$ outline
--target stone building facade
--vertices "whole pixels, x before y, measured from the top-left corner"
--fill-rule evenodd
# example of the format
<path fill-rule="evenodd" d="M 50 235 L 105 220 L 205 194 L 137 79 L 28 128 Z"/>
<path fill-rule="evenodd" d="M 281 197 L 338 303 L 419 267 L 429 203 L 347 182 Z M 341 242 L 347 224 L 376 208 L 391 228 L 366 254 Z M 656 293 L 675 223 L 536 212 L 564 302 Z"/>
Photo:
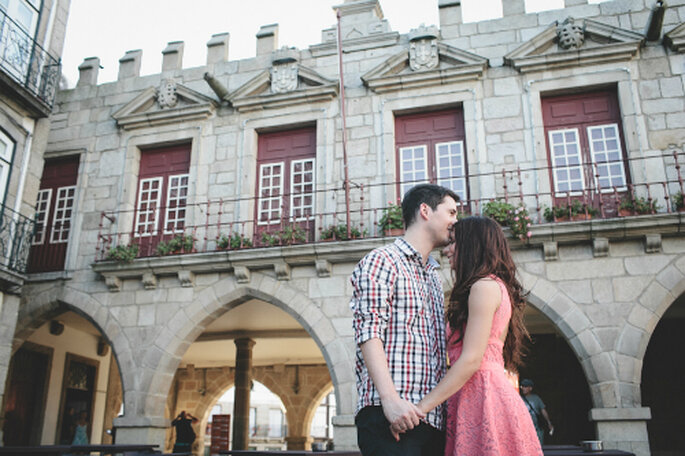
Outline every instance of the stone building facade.
<path fill-rule="evenodd" d="M 559 339 L 570 355 L 561 372 L 550 372 L 551 357 L 524 372 L 554 381 L 580 375 L 558 407 L 586 395 L 588 406 L 574 411 L 580 424 L 564 443 L 597 436 L 609 448 L 625 449 L 644 456 L 685 449 L 662 404 L 684 403 L 674 377 L 650 378 L 670 365 L 650 354 L 650 344 L 676 344 L 684 322 L 685 242 L 681 230 L 682 182 L 680 168 L 685 140 L 685 2 L 674 0 L 660 7 L 644 0 L 619 0 L 589 4 L 584 0 L 565 0 L 565 9 L 526 14 L 523 0 L 504 1 L 502 18 L 464 24 L 459 0 L 439 0 L 440 24 L 419 25 L 407 35 L 391 31 L 378 0 L 359 0 L 335 6 L 340 15 L 346 132 L 344 137 L 336 27 L 322 30 L 322 42 L 306 49 L 278 48 L 278 25 L 263 26 L 257 35 L 256 57 L 237 61 L 228 59 L 228 33 L 209 39 L 205 67 L 182 68 L 183 42 L 168 43 L 159 74 L 140 77 L 141 51 L 131 51 L 121 58 L 117 82 L 97 84 L 98 58 L 84 60 L 76 88 L 59 92 L 45 155 L 47 170 L 75 169 L 73 181 L 49 186 L 45 172 L 37 200 L 66 186 L 75 190 L 64 202 L 72 211 L 60 265 L 35 271 L 23 292 L 15 334 L 15 349 L 24 341 L 36 343 L 34 332 L 62 314 L 77 314 L 109 344 L 113 359 L 106 404 L 97 418 L 105 429 L 123 399 L 123 414 L 113 420 L 118 441 L 163 443 L 170 440 L 169 419 L 186 409 L 206 422 L 213 400 L 234 384 L 244 400 L 251 380 L 260 378 L 286 404 L 289 448 L 308 448 L 312 412 L 332 386 L 336 395 L 334 443 L 337 449 L 355 448 L 354 346 L 349 309 L 349 273 L 366 252 L 388 241 L 379 227 L 385 208 L 413 182 L 429 180 L 449 185 L 462 196 L 462 212 L 480 213 L 490 200 L 524 206 L 534 223 L 511 242 L 531 309 L 526 318 L 532 333 Z M 348 215 L 359 235 L 354 240 L 326 239 Z M 233 433 L 245 434 L 247 405 L 237 395 Z M 446 259 L 437 253 L 446 290 L 451 285 Z M 112 260 L 111 251 L 137 257 L 131 262 Z M 549 348 L 541 345 L 532 347 L 533 355 Z"/>
<path fill-rule="evenodd" d="M 16 397 L 11 385 L 6 385 L 12 352 L 12 345 L 23 286 L 26 280 L 26 267 L 33 229 L 34 208 L 42 171 L 43 157 L 50 129 L 50 114 L 60 79 L 60 59 L 63 47 L 69 6 L 69 0 L 46 0 L 37 2 L 26 0 L 7 0 L 0 3 L 0 378 L 0 402 L 5 402 L 6 387 L 10 388 L 10 402 Z M 14 405 L 9 404 L 3 410 L 14 411 Z"/>

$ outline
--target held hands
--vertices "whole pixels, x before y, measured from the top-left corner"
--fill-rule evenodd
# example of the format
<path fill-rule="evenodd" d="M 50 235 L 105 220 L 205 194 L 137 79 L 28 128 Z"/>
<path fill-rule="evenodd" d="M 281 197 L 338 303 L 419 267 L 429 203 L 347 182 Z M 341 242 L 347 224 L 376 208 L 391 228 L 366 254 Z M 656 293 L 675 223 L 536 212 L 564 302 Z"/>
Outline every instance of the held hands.
<path fill-rule="evenodd" d="M 398 442 L 400 438 L 400 434 L 412 429 L 418 425 L 421 419 L 425 418 L 425 414 L 419 409 L 417 405 L 403 399 L 402 400 L 399 396 L 391 400 L 382 401 L 382 405 L 385 417 L 391 424 L 390 429 L 393 436 Z"/>

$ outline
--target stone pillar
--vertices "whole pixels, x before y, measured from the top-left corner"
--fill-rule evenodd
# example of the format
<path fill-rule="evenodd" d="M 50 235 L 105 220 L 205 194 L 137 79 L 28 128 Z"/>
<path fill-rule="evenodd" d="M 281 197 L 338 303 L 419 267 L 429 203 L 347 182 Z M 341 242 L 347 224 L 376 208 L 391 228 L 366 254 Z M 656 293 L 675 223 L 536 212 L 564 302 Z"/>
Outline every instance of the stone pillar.
<path fill-rule="evenodd" d="M 337 415 L 332 418 L 332 422 L 334 429 L 334 442 L 336 450 L 353 450 L 357 449 L 357 431 L 354 419 L 354 415 L 350 414 L 346 415 Z"/>
<path fill-rule="evenodd" d="M 134 77 L 140 77 L 140 72 L 142 57 L 142 50 L 131 50 L 126 52 L 124 56 L 119 59 L 119 65 L 118 80 Z"/>
<path fill-rule="evenodd" d="M 311 444 L 313 440 L 310 436 L 286 436 L 285 440 L 287 444 L 287 451 L 307 451 L 311 450 Z"/>
<path fill-rule="evenodd" d="M 207 65 L 228 61 L 228 55 L 230 34 L 228 33 L 213 34 L 212 37 L 207 43 Z"/>
<path fill-rule="evenodd" d="M 175 70 L 182 69 L 182 64 L 184 48 L 184 41 L 176 41 L 174 42 L 169 42 L 166 47 L 162 52 L 163 56 L 162 67 L 162 72 Z"/>
<path fill-rule="evenodd" d="M 603 441 L 604 449 L 616 449 L 631 452 L 638 456 L 650 456 L 647 421 L 651 419 L 651 412 L 649 407 L 635 407 L 633 408 L 596 408 L 590 410 L 589 418 L 596 423 L 597 438 Z"/>
<path fill-rule="evenodd" d="M 97 57 L 90 57 L 84 59 L 83 63 L 78 67 L 79 71 L 79 78 L 77 83 L 77 87 L 89 85 L 96 85 L 97 83 L 98 75 L 100 67 L 100 59 Z"/>
<path fill-rule="evenodd" d="M 256 36 L 257 39 L 256 56 L 272 54 L 271 53 L 278 48 L 278 24 L 271 24 L 262 26 Z"/>
<path fill-rule="evenodd" d="M 442 29 L 450 25 L 456 25 L 464 23 L 463 22 L 461 4 L 461 0 L 439 0 L 438 6 L 439 10 L 439 14 L 440 28 Z"/>
<path fill-rule="evenodd" d="M 247 450 L 249 442 L 249 418 L 250 394 L 252 375 L 252 351 L 255 341 L 249 338 L 241 338 L 233 340 L 236 346 L 235 389 L 232 434 L 232 450 Z"/>
<path fill-rule="evenodd" d="M 525 4 L 524 0 L 507 0 L 502 2 L 503 13 L 503 17 L 525 14 Z"/>
<path fill-rule="evenodd" d="M 116 430 L 116 444 L 151 444 L 158 445 L 161 450 L 165 448 L 166 433 L 169 426 L 169 420 L 161 417 L 129 417 L 124 416 L 115 418 L 114 423 Z"/>

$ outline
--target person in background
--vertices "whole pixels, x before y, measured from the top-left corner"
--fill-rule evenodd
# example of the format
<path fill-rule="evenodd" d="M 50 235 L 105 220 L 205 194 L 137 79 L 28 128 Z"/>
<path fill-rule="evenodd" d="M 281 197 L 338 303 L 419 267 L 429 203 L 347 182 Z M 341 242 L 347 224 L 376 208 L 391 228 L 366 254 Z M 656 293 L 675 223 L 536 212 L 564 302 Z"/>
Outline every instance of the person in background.
<path fill-rule="evenodd" d="M 552 435 L 554 431 L 554 428 L 552 424 L 543 401 L 537 394 L 532 393 L 534 382 L 530 379 L 523 379 L 520 384 L 521 395 L 528 409 L 534 424 L 541 446 L 544 442 L 544 430 L 539 416 L 543 416 L 546 421 L 549 430 L 549 434 Z"/>
<path fill-rule="evenodd" d="M 182 410 L 181 413 L 170 423 L 175 427 L 176 433 L 176 440 L 173 449 L 173 453 L 190 453 L 192 445 L 195 441 L 196 435 L 191 425 L 199 421 L 198 419 Z"/>

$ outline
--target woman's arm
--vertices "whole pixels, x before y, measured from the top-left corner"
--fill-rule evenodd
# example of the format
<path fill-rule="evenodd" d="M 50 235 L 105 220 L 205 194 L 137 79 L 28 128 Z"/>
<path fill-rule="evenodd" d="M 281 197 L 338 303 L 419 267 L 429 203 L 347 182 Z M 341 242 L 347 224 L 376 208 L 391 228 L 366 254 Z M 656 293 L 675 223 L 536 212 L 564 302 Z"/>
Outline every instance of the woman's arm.
<path fill-rule="evenodd" d="M 450 368 L 445 376 L 434 389 L 421 400 L 418 405 L 420 410 L 425 414 L 446 400 L 460 389 L 480 367 L 488 342 L 494 314 L 501 302 L 501 289 L 497 282 L 489 278 L 479 279 L 472 287 L 469 295 L 468 306 L 469 312 L 464 335 L 462 353 L 458 359 Z"/>

